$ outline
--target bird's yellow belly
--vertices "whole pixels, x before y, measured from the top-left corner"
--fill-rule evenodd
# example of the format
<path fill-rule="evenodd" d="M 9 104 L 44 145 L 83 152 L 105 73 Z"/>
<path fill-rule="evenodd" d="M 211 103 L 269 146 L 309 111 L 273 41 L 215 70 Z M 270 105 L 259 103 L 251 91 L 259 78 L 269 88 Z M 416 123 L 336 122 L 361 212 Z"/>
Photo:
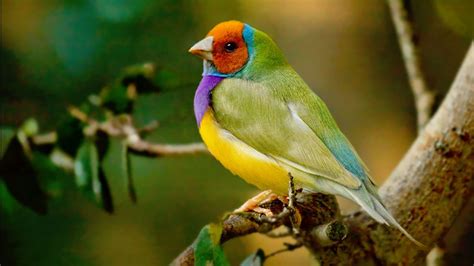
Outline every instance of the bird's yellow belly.
<path fill-rule="evenodd" d="M 285 195 L 288 190 L 288 174 L 286 170 L 281 167 L 272 159 L 254 149 L 238 139 L 230 133 L 221 128 L 215 119 L 211 110 L 208 110 L 202 119 L 199 131 L 203 140 L 211 154 L 225 167 L 235 174 L 241 177 L 246 181 L 254 185 L 263 190 L 270 189 L 275 193 Z"/>

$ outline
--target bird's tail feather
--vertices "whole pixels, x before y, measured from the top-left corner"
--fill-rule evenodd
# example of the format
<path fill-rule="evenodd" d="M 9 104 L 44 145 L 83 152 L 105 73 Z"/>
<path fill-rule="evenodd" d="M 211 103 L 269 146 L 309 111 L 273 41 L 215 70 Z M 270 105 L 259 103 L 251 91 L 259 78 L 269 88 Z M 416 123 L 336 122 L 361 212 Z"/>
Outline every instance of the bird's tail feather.
<path fill-rule="evenodd" d="M 378 222 L 384 224 L 388 225 L 393 226 L 399 230 L 409 239 L 415 244 L 421 248 L 427 249 L 427 246 L 418 241 L 405 230 L 395 219 L 389 212 L 378 198 L 370 193 L 363 191 L 363 193 L 357 193 L 360 191 L 356 191 L 346 188 L 346 190 L 353 200 L 357 203 L 374 219 Z"/>

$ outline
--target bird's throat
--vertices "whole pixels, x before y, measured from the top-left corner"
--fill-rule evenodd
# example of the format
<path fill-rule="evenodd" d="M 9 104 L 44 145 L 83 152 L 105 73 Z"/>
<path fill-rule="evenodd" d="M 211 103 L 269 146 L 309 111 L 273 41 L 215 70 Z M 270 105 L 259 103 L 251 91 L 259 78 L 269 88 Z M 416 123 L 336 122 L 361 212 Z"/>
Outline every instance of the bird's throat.
<path fill-rule="evenodd" d="M 196 120 L 199 127 L 203 117 L 206 111 L 211 105 L 211 91 L 225 78 L 214 76 L 208 75 L 204 75 L 196 91 L 194 99 L 194 109 Z"/>

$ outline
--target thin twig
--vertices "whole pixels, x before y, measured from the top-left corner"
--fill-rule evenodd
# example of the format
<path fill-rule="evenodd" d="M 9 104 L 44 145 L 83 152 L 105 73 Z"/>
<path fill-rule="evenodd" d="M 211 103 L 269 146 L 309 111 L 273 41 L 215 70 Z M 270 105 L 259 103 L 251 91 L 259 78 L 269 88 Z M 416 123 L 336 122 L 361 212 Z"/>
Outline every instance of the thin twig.
<path fill-rule="evenodd" d="M 411 14 L 407 5 L 408 1 L 398 0 L 387 0 L 390 10 L 392 19 L 397 33 L 398 39 L 408 76 L 410 85 L 414 95 L 417 114 L 417 119 L 418 131 L 420 132 L 429 120 L 434 111 L 435 95 L 431 88 L 427 84 L 424 74 L 421 67 L 421 62 L 417 44 L 417 36 L 413 27 L 413 22 Z"/>
<path fill-rule="evenodd" d="M 208 153 L 207 149 L 203 143 L 176 144 L 160 144 L 152 143 L 139 139 L 132 142 L 129 142 L 128 145 L 131 151 L 135 153 L 147 155 L 152 156 L 171 156 L 186 155 L 202 153 Z"/>
<path fill-rule="evenodd" d="M 154 129 L 158 126 L 157 122 L 153 122 L 140 129 L 135 128 L 133 124 L 132 119 L 129 115 L 123 115 L 116 117 L 114 117 L 104 122 L 100 122 L 90 117 L 78 108 L 71 105 L 68 109 L 71 116 L 88 125 L 85 131 L 85 135 L 94 135 L 97 130 L 101 131 L 112 137 L 121 137 L 127 139 L 127 144 L 131 152 L 151 157 L 162 156 L 171 156 L 204 153 L 209 153 L 203 143 L 173 144 L 165 144 L 153 143 L 143 140 L 139 133 L 149 131 Z M 54 144 L 57 140 L 57 133 L 52 132 L 42 135 L 34 136 L 31 140 L 37 145 Z"/>

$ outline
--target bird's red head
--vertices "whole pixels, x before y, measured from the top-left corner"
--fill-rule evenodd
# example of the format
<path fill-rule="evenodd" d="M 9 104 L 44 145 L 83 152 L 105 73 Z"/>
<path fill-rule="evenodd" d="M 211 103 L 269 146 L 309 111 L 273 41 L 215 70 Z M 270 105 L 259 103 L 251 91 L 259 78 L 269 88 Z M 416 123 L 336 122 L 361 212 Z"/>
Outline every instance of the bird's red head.
<path fill-rule="evenodd" d="M 217 24 L 209 33 L 206 38 L 199 42 L 190 49 L 190 52 L 199 56 L 207 60 L 212 61 L 218 72 L 225 74 L 233 73 L 241 69 L 246 63 L 249 56 L 247 46 L 243 37 L 244 23 L 237 21 L 228 21 Z"/>
<path fill-rule="evenodd" d="M 244 24 L 238 21 L 227 21 L 229 22 L 224 22 L 217 25 L 209 32 L 207 36 L 212 36 L 214 40 L 213 43 L 213 52 L 212 50 L 214 64 L 219 72 L 227 74 L 232 73 L 240 69 L 247 62 L 248 56 L 247 47 L 242 35 L 244 27 Z"/>

